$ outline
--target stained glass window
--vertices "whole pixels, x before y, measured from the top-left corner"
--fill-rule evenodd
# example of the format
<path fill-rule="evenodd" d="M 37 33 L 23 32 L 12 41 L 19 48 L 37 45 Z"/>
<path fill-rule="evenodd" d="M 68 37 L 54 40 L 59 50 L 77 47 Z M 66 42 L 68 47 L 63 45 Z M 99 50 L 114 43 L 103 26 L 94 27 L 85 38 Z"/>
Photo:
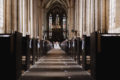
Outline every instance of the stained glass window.
<path fill-rule="evenodd" d="M 66 28 L 66 16 L 64 14 L 63 19 L 63 30 L 67 29 Z"/>
<path fill-rule="evenodd" d="M 49 30 L 52 30 L 52 15 L 50 13 L 49 20 Z"/>

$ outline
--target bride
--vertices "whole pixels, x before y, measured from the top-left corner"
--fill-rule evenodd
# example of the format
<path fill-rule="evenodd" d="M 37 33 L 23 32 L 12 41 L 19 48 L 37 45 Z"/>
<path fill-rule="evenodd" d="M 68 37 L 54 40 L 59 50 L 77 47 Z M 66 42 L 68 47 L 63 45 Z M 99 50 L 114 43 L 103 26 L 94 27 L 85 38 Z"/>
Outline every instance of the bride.
<path fill-rule="evenodd" d="M 55 42 L 54 44 L 54 48 L 57 49 L 61 49 L 58 42 Z"/>

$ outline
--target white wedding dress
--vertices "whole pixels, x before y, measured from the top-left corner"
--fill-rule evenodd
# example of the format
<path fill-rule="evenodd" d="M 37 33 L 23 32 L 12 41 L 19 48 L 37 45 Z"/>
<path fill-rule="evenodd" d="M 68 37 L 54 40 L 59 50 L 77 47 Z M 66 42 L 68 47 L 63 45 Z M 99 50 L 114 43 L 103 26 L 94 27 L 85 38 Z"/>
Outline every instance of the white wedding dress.
<path fill-rule="evenodd" d="M 61 49 L 58 42 L 57 41 L 54 45 L 54 49 Z"/>

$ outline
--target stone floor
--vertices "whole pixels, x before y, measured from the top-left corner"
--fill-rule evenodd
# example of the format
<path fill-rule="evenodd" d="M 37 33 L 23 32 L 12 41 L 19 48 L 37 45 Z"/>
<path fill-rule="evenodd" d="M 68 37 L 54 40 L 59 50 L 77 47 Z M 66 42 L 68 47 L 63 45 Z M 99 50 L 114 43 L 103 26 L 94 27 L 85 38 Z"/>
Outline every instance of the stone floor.
<path fill-rule="evenodd" d="M 37 61 L 35 65 L 30 68 L 30 70 L 29 70 L 22 75 L 22 79 L 20 80 L 92 80 L 89 73 L 87 71 L 83 71 L 81 66 L 80 65 L 76 65 L 78 64 L 70 57 L 65 55 L 65 52 L 59 49 L 53 49 L 47 53 L 49 54 L 45 56 L 43 56 L 38 62 Z"/>

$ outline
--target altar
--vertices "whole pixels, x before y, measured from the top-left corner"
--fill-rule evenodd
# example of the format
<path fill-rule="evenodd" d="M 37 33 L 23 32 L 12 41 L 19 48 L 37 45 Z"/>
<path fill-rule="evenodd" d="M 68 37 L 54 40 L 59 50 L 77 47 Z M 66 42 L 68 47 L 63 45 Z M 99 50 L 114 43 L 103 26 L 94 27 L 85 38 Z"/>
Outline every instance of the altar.
<path fill-rule="evenodd" d="M 49 35 L 49 40 L 55 42 L 61 42 L 65 40 L 67 34 L 66 30 L 66 26 L 64 26 L 65 24 L 66 19 L 65 21 L 63 18 L 61 18 L 59 14 L 56 14 L 56 15 L 52 17 L 52 14 L 50 14 L 49 21 L 49 29 L 48 33 L 49 31 L 48 35 L 49 33 L 48 37 Z"/>

